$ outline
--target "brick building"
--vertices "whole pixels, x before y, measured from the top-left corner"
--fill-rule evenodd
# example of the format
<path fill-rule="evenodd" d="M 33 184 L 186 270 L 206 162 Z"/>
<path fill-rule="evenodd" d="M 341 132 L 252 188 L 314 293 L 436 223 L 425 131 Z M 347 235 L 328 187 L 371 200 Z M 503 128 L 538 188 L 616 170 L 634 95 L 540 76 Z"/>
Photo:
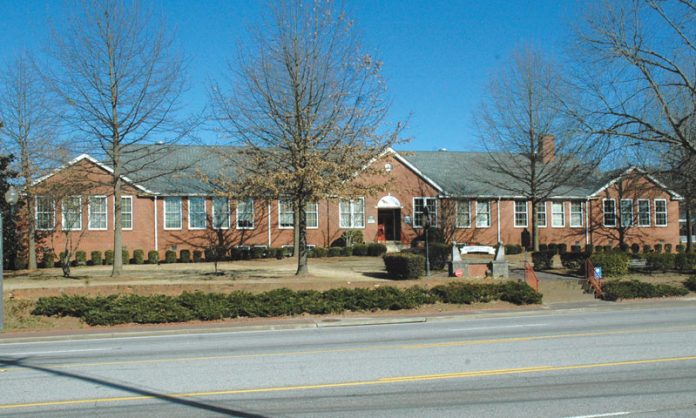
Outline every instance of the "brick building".
<path fill-rule="evenodd" d="M 369 181 L 388 182 L 387 192 L 350 200 L 328 199 L 307 205 L 308 245 L 328 246 L 348 230 L 361 230 L 366 241 L 405 245 L 424 231 L 423 208 L 428 207 L 436 227 L 442 228 L 448 241 L 488 244 L 527 244 L 531 231 L 531 203 L 492 186 L 484 179 L 497 175 L 486 169 L 487 154 L 449 151 L 400 153 L 390 150 L 373 164 L 380 164 L 382 176 Z M 167 250 L 204 249 L 220 234 L 225 234 L 230 246 L 290 246 L 293 241 L 293 216 L 289 202 L 242 199 L 218 194 L 204 178 L 226 172 L 234 176 L 232 168 L 220 163 L 210 146 L 177 146 L 161 158 L 152 159 L 148 168 L 123 179 L 123 244 L 125 249 L 159 250 L 161 255 Z M 679 241 L 679 196 L 655 178 L 634 167 L 618 172 L 604 173 L 596 178 L 577 179 L 576 183 L 563 188 L 538 208 L 540 242 L 573 245 L 618 245 L 620 241 L 644 245 L 662 243 L 676 245 Z M 69 236 L 82 251 L 109 250 L 113 244 L 114 202 L 110 189 L 110 167 L 87 155 L 82 155 L 34 183 L 37 230 L 41 236 L 40 245 L 60 250 Z M 171 167 L 182 167 L 163 176 L 150 175 L 157 167 Z M 232 155 L 237 149 L 230 147 L 216 149 Z"/>

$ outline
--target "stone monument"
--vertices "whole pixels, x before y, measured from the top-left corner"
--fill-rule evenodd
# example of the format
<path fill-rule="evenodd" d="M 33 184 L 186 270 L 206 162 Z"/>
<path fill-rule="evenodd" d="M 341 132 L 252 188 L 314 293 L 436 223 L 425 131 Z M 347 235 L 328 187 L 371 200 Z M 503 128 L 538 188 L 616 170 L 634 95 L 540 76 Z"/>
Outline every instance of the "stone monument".
<path fill-rule="evenodd" d="M 505 248 L 502 242 L 498 242 L 498 246 L 495 255 L 494 259 L 491 263 L 491 274 L 493 278 L 509 278 L 509 267 L 508 263 L 505 259 Z"/>

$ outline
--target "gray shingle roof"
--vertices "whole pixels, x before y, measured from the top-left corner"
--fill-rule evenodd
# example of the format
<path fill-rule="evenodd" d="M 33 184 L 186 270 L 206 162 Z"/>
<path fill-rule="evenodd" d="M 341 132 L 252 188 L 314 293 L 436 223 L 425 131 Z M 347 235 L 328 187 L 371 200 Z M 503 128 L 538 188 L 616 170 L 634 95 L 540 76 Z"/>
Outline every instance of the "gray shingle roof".
<path fill-rule="evenodd" d="M 524 185 L 513 178 L 490 168 L 493 164 L 490 155 L 485 152 L 429 151 L 417 151 L 413 152 L 404 152 L 403 157 L 425 175 L 443 188 L 447 195 L 455 197 L 472 197 L 477 196 L 498 197 L 521 197 L 521 193 L 515 193 L 514 190 L 525 190 Z M 553 195 L 561 197 L 586 197 L 598 188 L 599 179 L 580 179 L 584 184 L 576 184 L 559 187 Z M 511 162 L 510 169 L 514 170 L 515 164 Z M 503 188 L 499 185 L 508 185 Z"/>

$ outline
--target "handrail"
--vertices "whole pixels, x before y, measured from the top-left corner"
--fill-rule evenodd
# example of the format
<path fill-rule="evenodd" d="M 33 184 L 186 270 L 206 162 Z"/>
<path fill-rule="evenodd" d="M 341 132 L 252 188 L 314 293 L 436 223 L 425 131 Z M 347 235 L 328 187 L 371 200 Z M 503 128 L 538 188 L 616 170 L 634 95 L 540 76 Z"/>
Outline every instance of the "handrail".
<path fill-rule="evenodd" d="M 588 283 L 593 289 L 595 298 L 601 298 L 602 296 L 601 281 L 595 277 L 595 270 L 594 266 L 588 257 L 585 264 L 585 271 L 586 279 Z"/>
<path fill-rule="evenodd" d="M 531 287 L 537 292 L 539 291 L 539 281 L 532 266 L 529 262 L 525 261 L 525 270 L 524 275 L 526 283 Z"/>

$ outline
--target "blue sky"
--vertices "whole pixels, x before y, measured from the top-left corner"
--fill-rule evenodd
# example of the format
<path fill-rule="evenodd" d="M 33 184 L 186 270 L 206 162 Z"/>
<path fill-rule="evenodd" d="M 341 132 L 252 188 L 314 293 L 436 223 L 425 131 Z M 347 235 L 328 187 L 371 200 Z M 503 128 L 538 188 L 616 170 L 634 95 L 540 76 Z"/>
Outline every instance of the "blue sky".
<path fill-rule="evenodd" d="M 384 75 L 387 81 L 392 105 L 390 116 L 391 123 L 411 116 L 405 135 L 411 137 L 413 141 L 398 148 L 414 150 L 436 150 L 443 147 L 452 150 L 481 150 L 472 121 L 472 115 L 485 93 L 487 80 L 505 61 L 516 48 L 529 43 L 547 52 L 551 58 L 562 56 L 573 26 L 583 13 L 583 3 L 578 0 L 542 0 L 418 1 L 412 0 L 388 1 L 346 0 L 346 9 L 355 22 L 365 48 L 384 62 Z M 259 23 L 265 3 L 260 1 L 202 0 L 158 0 L 157 4 L 176 33 L 183 52 L 189 58 L 188 73 L 190 88 L 185 97 L 186 104 L 194 111 L 206 105 L 208 80 L 220 78 L 235 53 L 237 43 L 246 41 L 247 29 Z M 66 1 L 0 0 L 2 16 L 0 27 L 0 65 L 8 62 L 23 48 L 39 54 L 50 37 L 47 29 L 49 18 L 59 23 L 76 4 Z M 202 133 L 204 139 L 214 134 Z"/>

